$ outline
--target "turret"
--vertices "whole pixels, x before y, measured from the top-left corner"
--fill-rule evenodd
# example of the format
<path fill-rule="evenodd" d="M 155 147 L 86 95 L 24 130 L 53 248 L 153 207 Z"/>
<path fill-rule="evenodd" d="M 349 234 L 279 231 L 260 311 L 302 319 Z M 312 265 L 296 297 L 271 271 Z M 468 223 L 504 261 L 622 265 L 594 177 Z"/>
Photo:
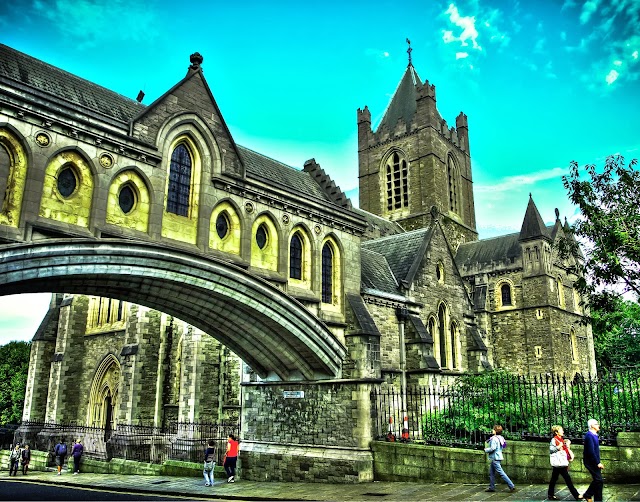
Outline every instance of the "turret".
<path fill-rule="evenodd" d="M 358 139 L 359 149 L 367 146 L 372 133 L 371 126 L 371 114 L 367 105 L 362 109 L 358 108 L 357 113 Z"/>
<path fill-rule="evenodd" d="M 467 153 L 467 155 L 470 155 L 469 143 L 468 134 L 468 123 L 466 114 L 462 112 L 456 117 L 456 122 L 457 134 L 459 141 L 459 145 L 461 149 Z"/>

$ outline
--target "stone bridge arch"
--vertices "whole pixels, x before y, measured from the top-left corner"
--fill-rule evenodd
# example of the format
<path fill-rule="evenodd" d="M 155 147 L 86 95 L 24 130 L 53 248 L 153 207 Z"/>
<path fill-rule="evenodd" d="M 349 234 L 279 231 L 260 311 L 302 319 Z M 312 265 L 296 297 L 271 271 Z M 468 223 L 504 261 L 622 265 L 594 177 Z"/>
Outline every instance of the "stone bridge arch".
<path fill-rule="evenodd" d="M 340 377 L 342 363 L 346 350 L 321 321 L 298 302 L 267 282 L 253 276 L 241 268 L 209 256 L 152 243 L 136 242 L 123 239 L 54 239 L 44 241 L 0 246 L 0 295 L 39 292 L 61 292 L 109 297 L 143 305 L 177 317 L 213 336 L 244 360 L 261 378 L 273 380 L 319 380 Z"/>

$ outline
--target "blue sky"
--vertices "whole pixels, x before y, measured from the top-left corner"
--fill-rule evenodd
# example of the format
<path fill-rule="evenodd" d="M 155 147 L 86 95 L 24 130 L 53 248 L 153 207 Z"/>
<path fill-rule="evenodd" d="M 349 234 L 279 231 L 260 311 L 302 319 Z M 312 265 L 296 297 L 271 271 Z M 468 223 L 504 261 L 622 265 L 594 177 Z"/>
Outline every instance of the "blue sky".
<path fill-rule="evenodd" d="M 198 51 L 205 57 L 202 69 L 236 142 L 298 168 L 311 157 L 357 202 L 357 150 L 356 109 L 369 105 L 374 123 L 380 120 L 407 64 L 406 38 L 411 39 L 413 64 L 421 78 L 436 86 L 438 110 L 451 126 L 461 110 L 468 115 L 478 231 L 483 238 L 519 230 L 530 191 L 545 221 L 552 223 L 556 206 L 570 221 L 576 217 L 560 180 L 571 162 L 602 164 L 607 155 L 619 153 L 629 159 L 638 157 L 640 121 L 640 0 L 541 1 L 537 2 L 480 0 L 448 1 L 391 1 L 227 2 L 194 0 L 186 4 L 148 0 L 35 0 L 0 4 L 0 42 L 134 99 L 142 88 L 148 105 L 184 76 L 191 53 Z M 29 339 L 46 311 L 47 297 L 0 298 L 0 344 L 12 339 Z M 32 324 L 24 327 L 25 316 Z"/>

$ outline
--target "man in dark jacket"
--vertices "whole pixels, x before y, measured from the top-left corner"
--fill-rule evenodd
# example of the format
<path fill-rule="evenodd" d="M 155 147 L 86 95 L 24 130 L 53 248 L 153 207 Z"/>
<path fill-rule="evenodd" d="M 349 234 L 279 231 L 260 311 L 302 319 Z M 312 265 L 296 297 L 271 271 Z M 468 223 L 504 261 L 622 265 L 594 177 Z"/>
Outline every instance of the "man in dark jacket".
<path fill-rule="evenodd" d="M 589 431 L 584 435 L 584 445 L 583 462 L 586 468 L 590 473 L 593 479 L 587 490 L 580 497 L 581 499 L 599 501 L 603 501 L 603 479 L 601 471 L 605 468 L 600 460 L 599 438 L 598 435 L 600 428 L 599 422 L 592 418 L 588 422 Z"/>

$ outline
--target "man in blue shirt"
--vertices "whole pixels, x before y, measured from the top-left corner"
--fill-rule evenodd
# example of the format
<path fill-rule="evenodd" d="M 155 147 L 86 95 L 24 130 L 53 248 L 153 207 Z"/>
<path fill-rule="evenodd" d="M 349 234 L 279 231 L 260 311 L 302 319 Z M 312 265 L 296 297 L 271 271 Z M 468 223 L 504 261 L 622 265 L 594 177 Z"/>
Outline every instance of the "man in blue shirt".
<path fill-rule="evenodd" d="M 583 462 L 586 468 L 590 473 L 593 479 L 587 490 L 580 496 L 580 499 L 599 501 L 603 501 L 603 479 L 601 471 L 605 468 L 600 460 L 599 438 L 598 435 L 600 428 L 599 422 L 591 418 L 588 422 L 589 431 L 584 435 L 584 447 Z"/>

